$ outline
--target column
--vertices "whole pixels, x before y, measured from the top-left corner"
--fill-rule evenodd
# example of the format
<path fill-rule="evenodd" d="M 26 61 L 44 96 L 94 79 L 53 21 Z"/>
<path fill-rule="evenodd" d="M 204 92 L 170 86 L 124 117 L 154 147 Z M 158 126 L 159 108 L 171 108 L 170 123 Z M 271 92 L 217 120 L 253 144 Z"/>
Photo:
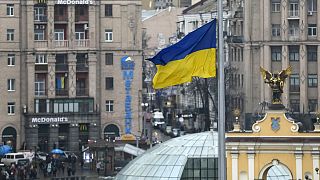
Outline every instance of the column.
<path fill-rule="evenodd" d="M 303 154 L 301 150 L 301 147 L 297 147 L 295 152 L 296 164 L 296 179 L 303 179 L 302 164 L 302 160 Z"/>
<path fill-rule="evenodd" d="M 254 176 L 254 155 L 255 157 L 254 149 L 253 147 L 249 147 L 248 150 L 247 154 L 248 158 L 248 179 L 251 180 L 255 179 Z"/>
<path fill-rule="evenodd" d="M 47 92 L 48 98 L 54 98 L 55 96 L 55 62 L 56 64 L 55 54 L 47 54 L 48 65 L 48 69 L 47 84 L 47 88 L 48 86 Z"/>
<path fill-rule="evenodd" d="M 27 89 L 28 95 L 27 93 L 28 101 L 28 106 L 27 106 L 29 114 L 34 112 L 34 105 L 35 87 L 35 59 L 33 55 L 31 54 L 29 55 L 27 55 L 27 61 L 26 59 L 27 67 L 27 75 L 28 73 L 27 80 L 28 87 Z"/>
<path fill-rule="evenodd" d="M 76 97 L 76 64 L 77 58 L 76 60 L 76 55 L 75 53 L 72 53 L 68 54 L 68 73 L 68 87 L 69 93 L 68 91 L 69 97 Z"/>
<path fill-rule="evenodd" d="M 268 45 L 264 45 L 264 46 L 261 50 L 261 62 L 260 66 L 261 66 L 267 70 L 270 71 L 272 71 L 271 60 L 271 53 L 270 46 Z M 271 102 L 272 100 L 272 91 L 268 84 L 264 83 L 264 81 L 262 80 L 260 81 L 261 89 L 261 98 L 260 102 L 267 101 L 267 102 Z M 264 78 L 260 75 L 260 76 L 262 79 Z"/>
<path fill-rule="evenodd" d="M 319 180 L 319 174 L 317 174 L 317 171 L 316 173 L 315 168 L 320 168 L 319 165 L 319 151 L 318 147 L 313 147 L 312 154 L 312 159 L 313 167 L 312 165 L 313 169 L 312 167 L 313 176 L 313 180 Z"/>
<path fill-rule="evenodd" d="M 251 32 L 251 17 L 252 19 L 251 12 L 251 1 L 244 1 L 244 26 L 243 24 L 244 32 L 244 40 L 245 42 L 249 42 L 251 40 L 250 36 Z"/>
<path fill-rule="evenodd" d="M 54 36 L 54 3 L 56 2 L 52 1 L 47 1 L 47 17 L 48 21 L 47 28 L 47 36 L 48 44 L 48 48 L 51 49 L 53 48 Z"/>
<path fill-rule="evenodd" d="M 89 52 L 88 56 L 89 74 L 89 96 L 94 98 L 94 102 L 98 102 L 96 100 L 96 92 L 97 86 L 96 81 L 97 76 L 96 73 L 97 59 L 97 55 L 95 54 L 90 54 Z"/>
<path fill-rule="evenodd" d="M 100 132 L 99 134 L 100 130 L 98 125 L 95 121 L 93 124 L 92 122 L 89 126 L 89 139 L 91 140 L 95 140 L 100 139 Z"/>
<path fill-rule="evenodd" d="M 72 123 L 71 125 L 70 123 L 69 130 L 69 145 L 70 151 L 79 151 L 79 127 L 77 123 Z"/>
<path fill-rule="evenodd" d="M 308 75 L 306 53 L 306 45 L 300 45 L 300 73 L 299 71 L 300 79 L 300 113 L 307 112 L 308 108 L 308 99 L 307 95 L 308 83 Z"/>
<path fill-rule="evenodd" d="M 270 14 L 271 10 L 270 9 L 270 0 L 264 0 L 264 3 L 260 3 L 262 4 L 262 11 L 260 12 L 264 13 L 260 16 L 263 17 L 263 26 L 264 30 L 263 28 L 262 32 L 263 33 L 262 37 L 264 41 L 270 41 L 271 35 L 271 31 Z"/>
<path fill-rule="evenodd" d="M 281 0 L 281 23 L 282 35 L 281 33 L 282 37 L 282 41 L 287 41 L 288 39 L 288 32 L 289 26 L 287 16 L 288 18 L 288 1 L 286 0 Z"/>
<path fill-rule="evenodd" d="M 239 175 L 238 166 L 238 159 L 239 153 L 236 147 L 232 147 L 233 150 L 231 151 L 232 167 L 232 180 L 238 180 L 238 173 Z"/>
<path fill-rule="evenodd" d="M 69 3 L 68 8 L 68 26 L 67 39 L 69 44 L 69 48 L 72 48 L 72 50 L 74 46 L 75 32 L 75 5 L 70 5 Z"/>
<path fill-rule="evenodd" d="M 283 104 L 285 107 L 289 107 L 289 102 L 290 98 L 289 93 L 290 95 L 289 90 L 290 83 L 289 79 L 291 78 L 287 78 L 283 89 L 282 100 Z M 282 45 L 282 69 L 285 69 L 289 67 L 289 61 L 288 50 L 288 46 L 284 45 L 283 47 Z"/>
<path fill-rule="evenodd" d="M 317 51 L 317 67 L 318 71 L 316 71 L 319 72 L 320 72 L 320 46 L 318 46 Z M 318 99 L 317 97 L 318 101 L 318 107 L 320 107 L 319 104 L 320 106 L 320 83 L 318 83 L 318 89 L 317 87 L 318 91 Z M 320 13 L 317 13 L 319 18 L 320 18 L 319 15 Z M 320 6 L 319 4 L 318 8 L 318 10 Z M 318 26 L 320 24 L 319 22 Z M 318 82 L 319 80 L 319 78 L 318 78 Z M 318 38 L 320 37 L 319 35 Z M 319 74 L 319 73 L 318 74 L 319 77 Z"/>
<path fill-rule="evenodd" d="M 27 38 L 27 45 L 28 49 L 33 49 L 34 47 L 34 10 L 33 6 L 34 2 L 32 1 L 26 1 L 27 5 L 26 10 L 27 10 L 27 14 L 23 14 L 27 16 L 27 20 L 26 24 L 27 32 L 28 35 L 26 36 Z"/>
<path fill-rule="evenodd" d="M 48 144 L 49 150 L 52 150 L 54 148 L 54 144 L 56 144 L 56 148 L 58 148 L 58 140 L 59 132 L 59 128 L 58 124 L 50 124 L 49 133 L 49 140 Z"/>
<path fill-rule="evenodd" d="M 308 28 L 307 13 L 306 15 L 307 11 L 306 8 L 308 7 L 308 3 L 307 0 L 300 0 L 299 11 L 299 15 L 300 19 L 299 24 L 300 32 L 299 37 L 300 35 L 300 41 L 306 41 L 307 39 L 307 26 Z"/>
<path fill-rule="evenodd" d="M 318 2 L 317 7 L 317 11 L 316 15 L 317 13 L 317 18 L 316 18 L 319 22 L 320 16 L 320 12 L 319 14 L 320 10 L 320 6 Z M 320 23 L 317 23 L 317 28 L 319 31 L 320 27 Z M 318 41 L 320 41 L 320 36 L 318 32 L 317 37 Z M 318 50 L 319 52 L 319 49 Z M 318 57 L 319 59 L 319 56 Z"/>
<path fill-rule="evenodd" d="M 97 9 L 99 6 L 96 7 L 96 5 L 89 5 L 89 22 L 89 29 L 88 33 L 89 43 L 90 44 L 89 47 L 91 48 L 95 48 L 96 46 L 96 41 L 97 43 L 96 37 L 96 33 L 95 35 L 96 29 L 97 29 L 101 28 L 100 23 L 96 23 L 96 16 Z M 102 29 L 100 30 L 104 32 L 104 29 Z M 104 33 L 102 39 L 104 39 Z M 99 13 L 98 17 L 100 15 Z"/>
<path fill-rule="evenodd" d="M 252 79 L 253 77 L 251 76 L 252 72 L 252 66 L 251 51 L 251 47 L 249 44 L 245 44 L 244 49 L 244 69 L 245 67 L 244 72 L 246 72 L 247 75 L 245 77 L 245 87 L 246 101 L 245 112 L 252 112 L 253 108 L 252 107 L 252 101 L 253 103 L 252 96 Z"/>

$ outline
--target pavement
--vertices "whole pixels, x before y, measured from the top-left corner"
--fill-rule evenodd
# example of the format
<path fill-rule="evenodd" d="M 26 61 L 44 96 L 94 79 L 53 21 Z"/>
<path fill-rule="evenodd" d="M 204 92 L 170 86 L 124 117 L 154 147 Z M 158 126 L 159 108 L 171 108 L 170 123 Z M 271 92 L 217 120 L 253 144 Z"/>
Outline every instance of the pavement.
<path fill-rule="evenodd" d="M 84 179 L 83 177 L 85 177 L 86 180 L 91 179 L 99 179 L 104 177 L 103 174 L 105 172 L 100 172 L 99 176 L 98 174 L 95 170 L 91 170 L 89 167 L 85 167 L 81 168 L 78 164 L 77 167 L 77 168 L 74 176 L 69 176 L 72 177 L 77 177 L 74 179 L 78 179 L 79 177 L 79 180 Z M 67 171 L 65 168 L 65 171 L 58 171 L 56 177 L 50 176 L 52 177 L 44 177 L 43 172 L 38 169 L 38 173 L 37 178 L 43 180 L 58 180 L 63 179 L 67 177 L 68 177 Z"/>

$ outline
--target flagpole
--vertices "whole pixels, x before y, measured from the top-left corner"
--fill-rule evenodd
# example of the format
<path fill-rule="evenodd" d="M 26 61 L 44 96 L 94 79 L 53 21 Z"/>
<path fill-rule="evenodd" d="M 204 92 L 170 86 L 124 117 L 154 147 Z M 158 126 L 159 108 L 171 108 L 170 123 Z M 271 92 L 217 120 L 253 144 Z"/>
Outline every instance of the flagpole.
<path fill-rule="evenodd" d="M 219 93 L 218 100 L 219 105 L 218 108 L 218 139 L 219 143 L 218 160 L 218 172 L 219 180 L 226 180 L 226 165 L 225 156 L 226 158 L 225 151 L 225 95 L 224 74 L 224 49 L 223 28 L 223 0 L 218 0 L 218 31 L 219 29 L 218 35 L 219 45 L 218 43 L 219 54 L 218 52 L 219 58 L 219 69 L 218 67 L 219 72 L 218 95 Z"/>

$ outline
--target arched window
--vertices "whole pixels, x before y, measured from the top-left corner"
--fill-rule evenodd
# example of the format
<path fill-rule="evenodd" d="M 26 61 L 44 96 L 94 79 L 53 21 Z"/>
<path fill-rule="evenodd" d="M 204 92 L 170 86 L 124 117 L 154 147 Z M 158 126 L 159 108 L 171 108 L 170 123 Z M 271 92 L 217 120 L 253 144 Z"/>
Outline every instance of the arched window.
<path fill-rule="evenodd" d="M 3 130 L 2 135 L 2 143 L 3 141 L 4 145 L 8 145 L 12 147 L 13 151 L 17 150 L 16 149 L 16 145 L 17 131 L 16 132 L 15 128 L 11 127 L 7 127 Z"/>
<path fill-rule="evenodd" d="M 120 136 L 119 129 L 116 125 L 112 124 L 108 125 L 104 128 L 104 139 L 115 139 L 115 137 L 119 137 Z"/>

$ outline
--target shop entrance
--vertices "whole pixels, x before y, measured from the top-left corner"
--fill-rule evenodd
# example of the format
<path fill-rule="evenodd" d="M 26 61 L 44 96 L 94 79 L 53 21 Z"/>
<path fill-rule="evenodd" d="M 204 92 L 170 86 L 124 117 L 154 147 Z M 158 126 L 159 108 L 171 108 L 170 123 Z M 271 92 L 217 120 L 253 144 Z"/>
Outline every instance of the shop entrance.
<path fill-rule="evenodd" d="M 59 146 L 59 149 L 66 150 L 70 149 L 69 148 L 68 145 L 69 129 L 69 124 L 59 124 L 59 134 L 58 138 L 59 144 L 58 142 Z"/>
<path fill-rule="evenodd" d="M 4 129 L 2 133 L 2 143 L 3 141 L 4 145 L 8 145 L 11 146 L 14 152 L 16 151 L 16 143 L 17 133 L 15 129 L 16 128 L 10 127 L 8 127 Z"/>
<path fill-rule="evenodd" d="M 80 123 L 79 126 L 79 150 L 83 149 L 82 148 L 83 146 L 84 148 L 88 146 L 89 134 L 89 124 L 87 123 Z"/>
<path fill-rule="evenodd" d="M 38 143 L 39 151 L 46 152 L 50 151 L 49 150 L 48 144 L 49 138 L 49 124 L 39 124 L 38 127 Z"/>
<path fill-rule="evenodd" d="M 104 129 L 104 139 L 113 140 L 116 138 L 114 137 L 120 137 L 119 129 L 116 125 L 112 124 L 107 125 Z"/>

